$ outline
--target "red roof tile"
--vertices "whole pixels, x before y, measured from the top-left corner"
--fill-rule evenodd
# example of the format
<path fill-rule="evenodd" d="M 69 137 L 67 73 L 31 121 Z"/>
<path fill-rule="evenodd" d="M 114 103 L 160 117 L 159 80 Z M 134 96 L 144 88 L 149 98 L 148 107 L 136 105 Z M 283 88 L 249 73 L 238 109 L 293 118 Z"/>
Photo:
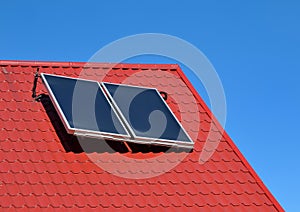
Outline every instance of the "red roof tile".
<path fill-rule="evenodd" d="M 158 210 L 173 209 L 227 210 L 284 211 L 261 181 L 226 133 L 221 135 L 221 141 L 210 159 L 204 163 L 199 163 L 199 157 L 202 152 L 212 152 L 222 129 L 200 97 L 177 65 L 117 64 L 95 64 L 85 67 L 85 63 L 57 62 L 0 61 L 0 186 L 0 208 L 29 208 L 92 209 L 154 209 Z M 134 153 L 87 152 L 79 151 L 74 141 L 70 140 L 50 102 L 35 102 L 31 97 L 32 79 L 37 67 L 41 72 L 76 77 L 84 70 L 83 78 L 151 87 L 155 87 L 159 90 L 167 92 L 169 97 L 167 103 L 181 122 L 195 142 L 194 151 L 187 154 L 182 152 L 158 153 L 151 152 L 145 153 L 140 152 Z M 39 81 L 37 89 L 37 93 L 47 93 L 44 87 Z M 161 173 L 165 164 L 174 164 L 173 168 Z M 136 176 L 150 176 L 151 174 L 158 175 L 153 177 L 144 179 Z M 205 143 L 209 132 L 211 132 L 210 142 Z M 94 163 L 92 159 L 97 159 L 101 167 Z M 147 170 L 141 160 L 149 164 Z M 105 166 L 115 168 L 106 171 Z M 121 177 L 123 173 L 128 177 Z M 178 165 L 178 160 L 182 160 Z"/>

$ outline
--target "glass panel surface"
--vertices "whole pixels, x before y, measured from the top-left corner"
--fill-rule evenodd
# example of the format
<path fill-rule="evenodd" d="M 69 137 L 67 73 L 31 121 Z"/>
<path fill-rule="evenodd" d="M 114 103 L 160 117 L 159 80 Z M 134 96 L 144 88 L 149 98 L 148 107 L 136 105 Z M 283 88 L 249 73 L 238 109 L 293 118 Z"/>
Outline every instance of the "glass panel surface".
<path fill-rule="evenodd" d="M 183 129 L 177 120 L 172 112 L 162 98 L 156 89 L 150 89 L 132 86 L 122 85 L 107 83 L 103 83 L 103 84 L 115 102 L 117 106 L 128 123 L 132 129 L 136 136 L 157 139 L 162 139 L 186 142 L 187 143 L 192 143 L 192 142 Z"/>
<path fill-rule="evenodd" d="M 60 111 L 65 118 L 65 120 L 71 128 L 82 130 L 110 133 L 128 135 L 116 114 L 109 103 L 108 100 L 97 82 L 64 77 L 52 75 L 43 74 L 43 78 L 46 82 L 47 86 L 50 88 L 54 98 L 60 109 Z"/>

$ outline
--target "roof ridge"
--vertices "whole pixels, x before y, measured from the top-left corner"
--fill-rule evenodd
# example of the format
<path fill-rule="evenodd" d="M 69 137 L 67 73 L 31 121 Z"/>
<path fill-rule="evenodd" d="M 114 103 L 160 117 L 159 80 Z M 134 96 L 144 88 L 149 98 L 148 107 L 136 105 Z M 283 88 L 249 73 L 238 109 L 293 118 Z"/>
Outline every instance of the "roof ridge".
<path fill-rule="evenodd" d="M 100 65 L 104 67 L 104 66 L 124 68 L 132 68 L 134 65 L 134 68 L 149 68 L 154 69 L 152 68 L 157 68 L 164 69 L 162 68 L 171 69 L 177 69 L 178 65 L 179 64 L 159 64 L 143 63 L 145 64 L 137 63 L 125 63 L 121 62 L 121 63 L 100 62 L 78 62 L 80 61 L 74 62 L 53 61 L 41 61 L 21 60 L 0 60 L 0 66 L 29 66 L 33 67 L 44 66 L 64 66 L 77 67 L 79 66 L 83 67 L 85 66 L 89 67 L 98 66 Z"/>

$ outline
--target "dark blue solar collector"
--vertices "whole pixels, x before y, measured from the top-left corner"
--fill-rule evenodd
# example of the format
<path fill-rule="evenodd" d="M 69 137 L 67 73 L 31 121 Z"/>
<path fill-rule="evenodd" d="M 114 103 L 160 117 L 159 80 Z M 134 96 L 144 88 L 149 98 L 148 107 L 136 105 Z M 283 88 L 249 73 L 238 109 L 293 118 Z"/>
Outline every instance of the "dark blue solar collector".
<path fill-rule="evenodd" d="M 193 142 L 159 93 L 156 88 L 147 88 L 109 83 L 99 83 L 95 81 L 67 77 L 48 74 L 41 74 L 41 77 L 49 93 L 51 99 L 68 133 L 84 136 L 105 138 L 145 144 L 185 147 L 189 148 L 193 146 Z"/>
<path fill-rule="evenodd" d="M 49 95 L 68 133 L 84 135 L 94 137 L 102 136 L 102 137 L 118 139 L 131 138 L 121 121 L 118 117 L 114 109 L 108 100 L 98 82 L 73 78 L 64 77 L 55 75 L 45 74 L 41 74 L 44 83 L 50 95 Z"/>
<path fill-rule="evenodd" d="M 136 141 L 147 143 L 156 144 L 169 145 L 174 146 L 189 147 L 193 146 L 193 142 L 163 99 L 157 89 L 151 88 L 145 88 L 141 87 L 108 83 L 101 83 L 111 99 L 112 99 L 117 111 L 120 111 L 121 118 L 130 128 L 131 133 Z"/>

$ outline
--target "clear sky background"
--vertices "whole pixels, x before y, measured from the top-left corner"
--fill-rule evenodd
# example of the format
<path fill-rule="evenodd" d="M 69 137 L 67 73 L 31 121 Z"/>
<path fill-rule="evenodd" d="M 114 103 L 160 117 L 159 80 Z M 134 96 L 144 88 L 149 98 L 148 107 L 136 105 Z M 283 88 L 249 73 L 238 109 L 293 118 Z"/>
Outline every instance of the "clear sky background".
<path fill-rule="evenodd" d="M 281 204 L 288 211 L 300 211 L 300 189 L 299 158 L 300 148 L 299 139 L 300 97 L 300 1 L 185 1 L 178 3 L 171 1 L 112 1 L 108 3 L 100 3 L 100 1 L 50 1 L 9 1 L 0 1 L 0 59 L 60 61 L 87 61 L 95 52 L 108 43 L 125 36 L 148 32 L 163 33 L 177 36 L 191 43 L 201 50 L 213 64 L 222 81 L 226 95 L 228 112 L 227 117 L 226 130 L 266 185 Z M 142 57 L 135 62 L 165 62 L 160 57 L 148 58 Z M 199 87 L 199 92 L 209 104 L 205 91 Z"/>

